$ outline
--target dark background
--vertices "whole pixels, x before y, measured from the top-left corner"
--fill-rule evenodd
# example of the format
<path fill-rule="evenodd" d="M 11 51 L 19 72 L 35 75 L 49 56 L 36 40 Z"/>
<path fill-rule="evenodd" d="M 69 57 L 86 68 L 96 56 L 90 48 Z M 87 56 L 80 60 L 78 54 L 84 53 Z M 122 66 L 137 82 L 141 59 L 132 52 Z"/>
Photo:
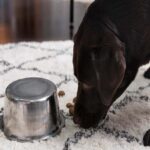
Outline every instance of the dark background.
<path fill-rule="evenodd" d="M 14 42 L 25 41 L 34 41 L 61 40 L 65 40 L 70 39 L 69 33 L 70 33 L 69 29 L 70 23 L 69 18 L 70 20 L 70 0 L 0 0 L 0 43 Z M 91 0 L 75 0 L 74 7 L 74 33 L 76 32 L 79 25 L 84 15 L 87 8 L 91 2 Z"/>

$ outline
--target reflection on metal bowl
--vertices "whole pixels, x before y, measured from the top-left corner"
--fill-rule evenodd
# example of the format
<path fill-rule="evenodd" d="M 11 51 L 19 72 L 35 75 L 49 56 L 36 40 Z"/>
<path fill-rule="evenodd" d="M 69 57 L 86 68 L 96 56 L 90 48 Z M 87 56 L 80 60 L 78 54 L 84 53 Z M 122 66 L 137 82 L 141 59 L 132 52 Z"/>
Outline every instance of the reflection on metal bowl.
<path fill-rule="evenodd" d="M 59 105 L 56 93 L 57 90 L 55 84 L 50 81 L 46 79 L 40 78 L 23 78 L 25 79 L 18 80 L 12 83 L 7 87 L 6 92 L 7 100 L 6 98 L 4 109 L 4 114 L 3 118 L 4 126 L 4 132 L 7 138 L 13 140 L 28 141 L 36 139 L 47 139 L 48 137 L 57 135 L 65 125 L 64 120 L 62 113 L 59 109 Z"/>

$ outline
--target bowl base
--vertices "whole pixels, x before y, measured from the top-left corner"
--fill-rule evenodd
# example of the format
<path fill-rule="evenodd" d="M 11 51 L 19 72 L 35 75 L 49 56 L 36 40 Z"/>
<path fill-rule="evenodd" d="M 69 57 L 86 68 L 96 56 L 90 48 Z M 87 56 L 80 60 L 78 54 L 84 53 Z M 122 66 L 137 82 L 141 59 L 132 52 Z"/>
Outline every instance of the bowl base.
<path fill-rule="evenodd" d="M 3 118 L 3 114 L 4 113 L 0 112 L 0 128 L 4 133 L 7 139 L 20 142 L 33 142 L 35 140 L 47 140 L 52 137 L 54 137 L 58 135 L 59 135 L 59 132 L 60 134 L 62 128 L 65 127 L 65 119 L 63 115 L 63 113 L 64 112 L 60 111 L 60 119 L 61 123 L 60 123 L 59 127 L 58 127 L 51 133 L 47 135 L 42 136 L 38 136 L 34 137 L 36 136 L 30 137 L 19 137 L 12 135 L 6 135 L 8 134 L 4 132 Z"/>

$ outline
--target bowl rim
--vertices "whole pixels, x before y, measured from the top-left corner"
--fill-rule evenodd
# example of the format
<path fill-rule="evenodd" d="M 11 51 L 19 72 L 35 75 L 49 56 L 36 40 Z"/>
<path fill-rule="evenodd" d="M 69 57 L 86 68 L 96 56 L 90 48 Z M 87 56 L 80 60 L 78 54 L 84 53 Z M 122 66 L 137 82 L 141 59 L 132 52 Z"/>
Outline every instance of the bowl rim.
<path fill-rule="evenodd" d="M 56 97 L 57 88 L 55 84 L 51 81 L 47 79 L 39 77 L 28 77 L 26 78 L 19 79 L 15 81 L 14 81 L 8 85 L 5 91 L 5 94 L 8 100 L 19 103 L 28 103 L 41 102 L 46 101 L 54 94 Z M 52 89 L 43 96 L 39 98 L 31 98 L 33 99 L 22 98 L 16 95 L 13 95 L 13 91 L 12 93 L 11 91 L 13 87 L 14 86 L 18 83 L 24 80 L 34 80 L 34 79 L 38 80 L 42 80 L 48 83 L 46 84 L 49 85 L 47 84 L 51 85 Z"/>

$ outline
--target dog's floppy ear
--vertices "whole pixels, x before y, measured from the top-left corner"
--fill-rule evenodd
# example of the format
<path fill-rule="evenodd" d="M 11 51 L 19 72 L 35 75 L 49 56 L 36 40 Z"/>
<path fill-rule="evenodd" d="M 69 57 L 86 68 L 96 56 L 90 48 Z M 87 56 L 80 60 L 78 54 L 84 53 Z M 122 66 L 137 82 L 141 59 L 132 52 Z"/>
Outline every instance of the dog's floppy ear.
<path fill-rule="evenodd" d="M 122 42 L 114 42 L 116 43 L 110 41 L 109 45 L 105 45 L 105 44 L 100 48 L 95 48 L 91 53 L 92 60 L 93 64 L 93 67 L 95 71 L 96 79 L 97 83 L 96 84 L 96 88 L 98 92 L 98 95 L 101 101 L 105 106 L 109 106 L 112 104 L 112 100 L 114 95 L 116 91 L 120 85 L 123 79 L 126 67 L 126 65 L 124 53 L 124 48 L 123 44 L 120 43 Z"/>

